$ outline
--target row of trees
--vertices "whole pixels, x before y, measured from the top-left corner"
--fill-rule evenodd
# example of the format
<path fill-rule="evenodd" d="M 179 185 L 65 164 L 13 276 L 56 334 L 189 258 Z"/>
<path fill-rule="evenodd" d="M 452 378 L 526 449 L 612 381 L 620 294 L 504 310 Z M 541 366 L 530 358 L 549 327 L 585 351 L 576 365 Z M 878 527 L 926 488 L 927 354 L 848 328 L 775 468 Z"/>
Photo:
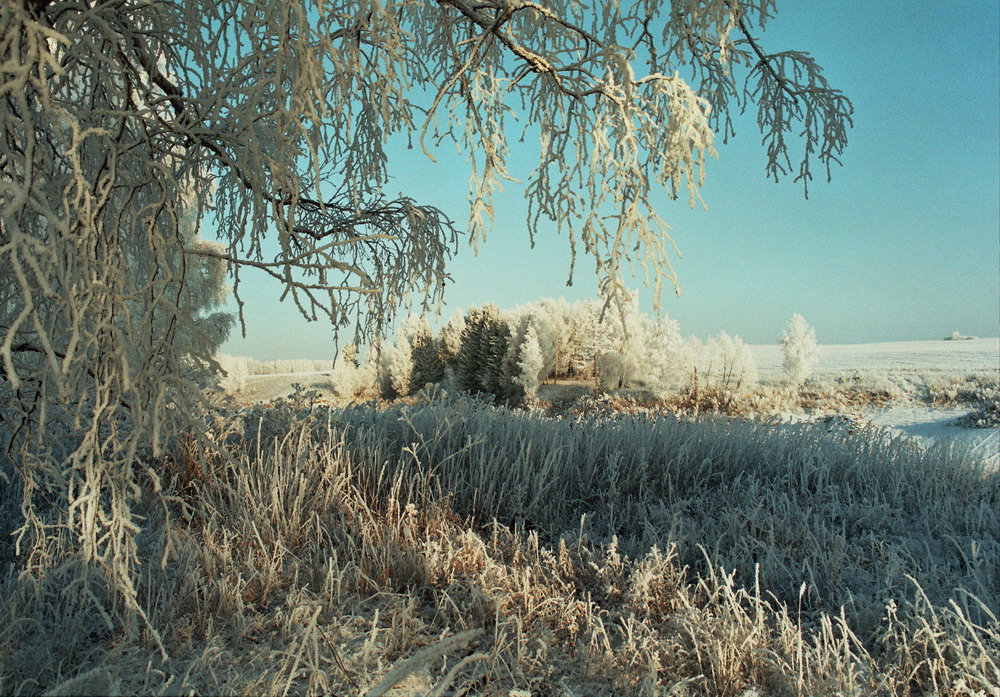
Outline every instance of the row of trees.
<path fill-rule="evenodd" d="M 490 394 L 500 401 L 533 402 L 543 381 L 562 379 L 592 381 L 604 390 L 643 387 L 660 397 L 694 382 L 710 390 L 739 390 L 752 388 L 758 381 L 758 370 L 748 346 L 739 338 L 723 333 L 704 342 L 681 336 L 677 322 L 666 318 L 656 321 L 639 311 L 638 294 L 631 294 L 620 308 L 596 298 L 570 303 L 565 300 L 544 299 L 503 311 L 491 303 L 454 314 L 436 337 L 425 317 L 413 315 L 404 321 L 392 342 L 383 349 L 376 368 L 378 390 L 385 399 L 413 394 L 429 383 L 444 383 L 467 392 Z M 797 313 L 787 326 L 780 340 L 786 372 L 791 383 L 802 384 L 815 365 L 819 354 L 814 330 Z"/>

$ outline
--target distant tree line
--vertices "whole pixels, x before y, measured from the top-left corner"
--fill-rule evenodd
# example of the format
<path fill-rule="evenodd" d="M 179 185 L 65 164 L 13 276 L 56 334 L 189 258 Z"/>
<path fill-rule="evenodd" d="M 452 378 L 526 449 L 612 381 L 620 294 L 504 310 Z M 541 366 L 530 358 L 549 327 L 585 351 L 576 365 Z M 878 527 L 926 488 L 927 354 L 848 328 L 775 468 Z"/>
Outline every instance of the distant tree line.
<path fill-rule="evenodd" d="M 411 316 L 404 321 L 391 344 L 384 347 L 377 365 L 377 382 L 382 397 L 391 399 L 413 394 L 430 384 L 442 384 L 451 388 L 492 396 L 498 402 L 520 403 L 535 401 L 542 383 L 558 380 L 592 381 L 599 389 L 645 388 L 658 397 L 695 382 L 709 390 L 740 390 L 752 388 L 758 382 L 758 371 L 748 346 L 739 338 L 723 333 L 704 342 L 681 336 L 677 322 L 666 317 L 657 321 L 639 311 L 638 294 L 632 294 L 621 307 L 593 298 L 570 303 L 565 300 L 543 299 L 504 311 L 491 303 L 453 314 L 436 337 L 425 317 Z M 803 383 L 817 361 L 818 351 L 814 331 L 796 314 L 781 337 L 789 381 L 797 385 Z"/>

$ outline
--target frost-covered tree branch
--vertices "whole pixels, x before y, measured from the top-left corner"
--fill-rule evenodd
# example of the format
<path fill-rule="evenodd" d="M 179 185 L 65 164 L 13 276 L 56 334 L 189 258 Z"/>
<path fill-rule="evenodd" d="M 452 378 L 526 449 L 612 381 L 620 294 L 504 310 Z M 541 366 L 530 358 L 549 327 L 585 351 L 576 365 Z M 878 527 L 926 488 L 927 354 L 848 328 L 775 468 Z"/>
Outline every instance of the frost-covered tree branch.
<path fill-rule="evenodd" d="M 225 280 L 232 283 L 242 312 L 241 276 L 249 268 L 271 275 L 303 316 L 327 320 L 364 338 L 380 337 L 400 305 L 434 306 L 441 298 L 449 260 L 465 230 L 474 245 L 483 241 L 493 221 L 493 197 L 505 181 L 524 181 L 530 235 L 559 231 L 591 258 L 608 302 L 624 303 L 624 271 L 641 271 L 657 297 L 674 278 L 668 226 L 651 202 L 658 190 L 696 204 L 717 133 L 732 135 L 731 109 L 757 103 L 769 176 L 792 173 L 807 185 L 815 159 L 829 170 L 844 148 L 852 108 L 805 53 L 765 53 L 753 31 L 763 30 L 774 1 L 703 0 L 683 3 L 496 0 L 399 0 L 393 3 L 288 0 L 0 0 L 0 362 L 3 372 L 3 428 L 18 433 L 8 444 L 21 465 L 24 523 L 18 543 L 35 571 L 54 561 L 41 550 L 60 549 L 136 603 L 133 505 L 143 471 L 154 489 L 161 488 L 155 459 L 179 432 L 208 438 L 198 426 L 200 386 L 231 320 L 217 310 Z M 470 216 L 467 224 L 451 221 L 430 202 L 391 191 L 390 140 L 421 142 L 430 155 L 441 144 L 457 145 L 470 164 Z M 512 171 L 511 139 L 537 144 L 529 171 Z M 791 143 L 802 144 L 796 170 Z"/>

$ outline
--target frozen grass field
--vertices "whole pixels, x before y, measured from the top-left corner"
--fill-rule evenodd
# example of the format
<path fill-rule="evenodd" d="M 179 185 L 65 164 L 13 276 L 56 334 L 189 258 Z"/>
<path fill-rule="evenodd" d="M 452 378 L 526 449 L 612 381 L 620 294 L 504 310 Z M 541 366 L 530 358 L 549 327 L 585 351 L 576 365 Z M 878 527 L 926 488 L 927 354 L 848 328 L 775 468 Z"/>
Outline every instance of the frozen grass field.
<path fill-rule="evenodd" d="M 839 377 L 886 402 L 848 405 L 843 413 L 806 412 L 761 417 L 617 410 L 623 394 L 594 399 L 586 383 L 547 385 L 566 408 L 523 410 L 498 408 L 460 393 L 431 393 L 399 402 L 330 407 L 323 398 L 324 372 L 250 376 L 238 403 L 210 414 L 213 446 L 193 438 L 174 441 L 156 466 L 171 494 L 165 501 L 149 492 L 137 511 L 141 515 L 139 589 L 149 620 L 140 643 L 124 643 L 90 604 L 65 604 L 66 578 L 54 572 L 33 585 L 19 584 L 12 532 L 19 525 L 19 475 L 10 469 L 0 481 L 0 606 L 0 694 L 209 694 L 546 697 L 836 695 L 996 697 L 1000 680 L 1000 473 L 996 467 L 997 428 L 958 428 L 969 374 L 993 376 L 995 340 L 828 347 L 813 394 L 835 389 Z M 293 382 L 320 393 L 274 400 L 292 391 Z M 863 364 L 860 383 L 849 366 Z"/>
<path fill-rule="evenodd" d="M 12 572 L 1 586 L 7 612 L 23 619 L 0 622 L 3 694 L 287 694 L 610 697 L 620 695 L 993 695 L 1000 680 L 1000 478 L 960 448 L 923 448 L 870 429 L 853 434 L 811 423 L 772 428 L 763 423 L 714 419 L 694 421 L 621 415 L 562 418 L 491 408 L 475 400 L 455 396 L 432 404 L 309 409 L 286 403 L 219 418 L 214 428 L 227 445 L 229 460 L 188 444 L 161 466 L 175 473 L 177 495 L 166 509 L 153 496 L 143 509 L 141 593 L 169 659 L 160 658 L 151 634 L 146 645 L 121 645 L 99 618 L 59 603 L 64 582 L 56 575 L 29 589 L 14 587 Z M 168 543 L 173 551 L 169 565 L 158 563 Z M 15 516 L 8 497 L 3 522 Z"/>

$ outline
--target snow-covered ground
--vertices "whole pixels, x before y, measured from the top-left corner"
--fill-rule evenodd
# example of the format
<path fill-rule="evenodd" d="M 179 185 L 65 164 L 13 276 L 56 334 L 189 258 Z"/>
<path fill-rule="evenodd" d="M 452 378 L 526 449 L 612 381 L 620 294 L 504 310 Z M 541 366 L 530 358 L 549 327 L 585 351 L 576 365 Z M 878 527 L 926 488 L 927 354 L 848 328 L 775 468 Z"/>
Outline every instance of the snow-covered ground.
<path fill-rule="evenodd" d="M 323 398 L 333 397 L 330 391 L 330 371 L 324 372 L 294 373 L 263 375 L 249 375 L 246 380 L 246 388 L 238 395 L 241 402 L 251 403 L 290 396 L 294 391 L 293 384 L 297 383 L 307 390 L 318 390 Z"/>
<path fill-rule="evenodd" d="M 1000 371 L 1000 338 L 983 338 L 970 340 L 950 340 L 893 342 L 847 345 L 821 345 L 819 362 L 814 372 L 821 376 L 842 375 L 857 371 L 903 375 L 961 374 Z M 969 446 L 993 463 L 1000 463 L 1000 428 L 966 428 L 955 425 L 956 420 L 970 412 L 970 407 L 933 407 L 919 403 L 904 403 L 877 409 L 862 410 L 860 416 L 876 425 L 926 444 L 953 442 Z M 763 376 L 774 378 L 782 373 L 782 353 L 778 345 L 755 345 L 750 347 Z"/>
<path fill-rule="evenodd" d="M 969 408 L 930 408 L 919 405 L 882 408 L 864 412 L 863 416 L 874 424 L 905 436 L 912 437 L 926 444 L 948 442 L 956 442 L 968 446 L 989 460 L 996 461 L 1000 460 L 1000 428 L 966 428 L 955 425 L 956 420 L 968 413 Z"/>
<path fill-rule="evenodd" d="M 821 345 L 819 363 L 816 368 L 817 373 L 839 373 L 859 370 L 863 371 L 964 372 L 975 372 L 989 370 L 1000 370 L 1000 338 L 978 339 L 954 341 L 949 340 L 896 342 L 844 345 Z M 782 355 L 779 345 L 753 345 L 749 346 L 760 370 L 766 374 L 782 371 Z"/>

